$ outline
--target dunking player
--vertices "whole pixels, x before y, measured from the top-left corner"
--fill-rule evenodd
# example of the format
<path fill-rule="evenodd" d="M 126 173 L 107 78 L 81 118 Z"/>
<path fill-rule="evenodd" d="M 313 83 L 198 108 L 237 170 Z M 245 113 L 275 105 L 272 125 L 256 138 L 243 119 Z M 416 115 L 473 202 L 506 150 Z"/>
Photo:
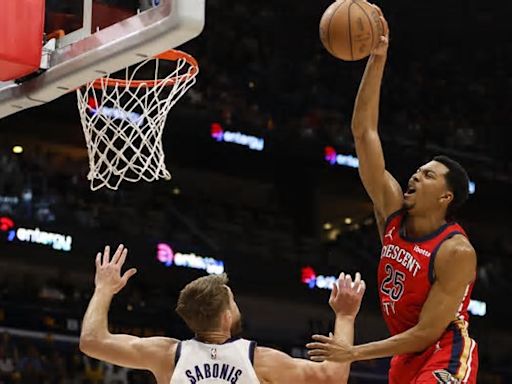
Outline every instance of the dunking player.
<path fill-rule="evenodd" d="M 369 59 L 356 100 L 352 128 L 357 153 L 360 163 L 360 177 L 373 202 L 383 247 L 378 272 L 379 292 L 382 312 L 392 337 L 381 341 L 355 346 L 350 346 L 331 337 L 313 336 L 316 341 L 308 345 L 313 360 L 326 360 L 346 362 L 393 356 L 389 377 L 390 384 L 465 383 L 476 383 L 478 360 L 476 343 L 468 336 L 468 306 L 476 272 L 476 254 L 463 229 L 451 220 L 454 213 L 468 198 L 468 178 L 464 169 L 456 162 L 441 155 L 421 167 L 411 176 L 405 194 L 398 183 L 386 169 L 377 127 L 381 81 L 387 56 L 388 40 L 387 24 L 382 16 L 385 32 L 379 45 Z"/>
<path fill-rule="evenodd" d="M 158 384 L 230 383 L 235 384 L 278 383 L 310 383 L 347 384 L 349 364 L 332 362 L 316 363 L 302 359 L 295 359 L 277 350 L 256 346 L 254 342 L 234 337 L 241 329 L 241 317 L 225 275 L 202 277 L 191 282 L 180 293 L 177 306 L 177 312 L 195 334 L 195 339 L 183 341 L 162 337 L 139 338 L 131 335 L 111 334 L 108 329 L 108 309 L 113 296 L 121 290 L 137 270 L 131 269 L 120 275 L 128 251 L 120 245 L 113 257 L 109 261 L 109 247 L 97 255 L 96 262 L 95 291 L 83 320 L 80 342 L 80 349 L 89 356 L 121 366 L 152 371 Z M 348 345 L 353 343 L 353 325 L 366 287 L 358 273 L 353 282 L 350 275 L 341 274 L 332 292 L 329 303 L 336 315 L 335 337 Z"/>

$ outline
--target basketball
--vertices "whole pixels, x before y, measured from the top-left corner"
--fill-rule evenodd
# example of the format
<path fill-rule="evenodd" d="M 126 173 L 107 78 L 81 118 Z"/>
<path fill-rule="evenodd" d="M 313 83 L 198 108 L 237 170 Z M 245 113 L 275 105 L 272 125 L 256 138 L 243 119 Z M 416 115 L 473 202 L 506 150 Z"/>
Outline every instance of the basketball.
<path fill-rule="evenodd" d="M 320 24 L 320 38 L 322 43 L 329 53 L 338 58 L 347 61 L 354 61 L 362 59 L 370 55 L 371 51 L 378 43 L 383 33 L 383 28 L 378 10 L 368 2 L 364 0 L 338 0 L 329 6 L 322 16 Z"/>

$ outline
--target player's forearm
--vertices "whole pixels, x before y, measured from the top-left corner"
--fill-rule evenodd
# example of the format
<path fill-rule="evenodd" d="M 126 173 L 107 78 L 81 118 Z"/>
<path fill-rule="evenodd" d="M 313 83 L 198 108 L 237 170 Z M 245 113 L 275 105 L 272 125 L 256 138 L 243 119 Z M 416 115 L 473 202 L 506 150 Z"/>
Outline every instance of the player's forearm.
<path fill-rule="evenodd" d="M 336 384 L 347 384 L 350 367 L 350 363 L 345 363 L 329 362 L 327 361 L 322 363 L 324 371 L 326 376 L 322 382 Z M 355 316 L 338 315 L 337 313 L 335 321 L 334 337 L 338 340 L 340 340 L 353 346 L 354 338 L 354 328 Z"/>
<path fill-rule="evenodd" d="M 363 136 L 366 131 L 377 130 L 378 122 L 379 108 L 381 85 L 386 60 L 386 56 L 371 56 L 367 64 L 359 89 L 356 99 L 354 109 L 352 120 L 352 132 L 355 138 Z"/>
<path fill-rule="evenodd" d="M 83 319 L 80 342 L 83 344 L 92 340 L 102 340 L 108 333 L 108 312 L 111 301 L 113 297 L 113 293 L 103 290 L 96 289 L 90 301 Z"/>
<path fill-rule="evenodd" d="M 393 356 L 400 354 L 420 352 L 423 351 L 436 342 L 438 338 L 430 331 L 426 330 L 422 330 L 417 327 L 414 327 L 407 331 L 384 340 L 365 344 L 354 347 L 355 360 L 368 360 Z"/>
<path fill-rule="evenodd" d="M 334 335 L 336 339 L 342 340 L 343 342 L 353 346 L 354 338 L 354 328 L 355 316 L 336 315 Z"/>

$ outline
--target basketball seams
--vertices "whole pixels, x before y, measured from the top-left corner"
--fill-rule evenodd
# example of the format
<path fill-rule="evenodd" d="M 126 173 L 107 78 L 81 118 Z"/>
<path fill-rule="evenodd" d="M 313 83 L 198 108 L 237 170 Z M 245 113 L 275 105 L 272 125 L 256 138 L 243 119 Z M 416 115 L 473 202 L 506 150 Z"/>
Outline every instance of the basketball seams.
<path fill-rule="evenodd" d="M 371 44 L 372 50 L 374 47 L 375 36 L 374 29 L 374 24 L 372 21 L 372 20 L 364 8 L 357 2 L 354 3 L 361 9 L 361 10 L 368 20 L 371 32 Z"/>
<path fill-rule="evenodd" d="M 351 7 L 354 3 L 354 0 L 351 0 L 351 4 L 349 5 L 347 13 L 348 21 L 349 42 L 350 46 L 351 59 L 354 60 L 353 44 L 352 39 L 352 29 L 351 16 L 350 11 L 351 13 Z"/>
<path fill-rule="evenodd" d="M 327 29 L 327 35 L 328 33 L 327 39 L 328 49 L 332 54 L 336 54 L 332 47 L 332 38 L 331 27 L 332 23 L 335 18 L 337 13 L 340 9 L 346 2 L 348 0 L 342 0 L 338 5 L 338 6 L 333 12 L 329 20 L 329 23 Z"/>

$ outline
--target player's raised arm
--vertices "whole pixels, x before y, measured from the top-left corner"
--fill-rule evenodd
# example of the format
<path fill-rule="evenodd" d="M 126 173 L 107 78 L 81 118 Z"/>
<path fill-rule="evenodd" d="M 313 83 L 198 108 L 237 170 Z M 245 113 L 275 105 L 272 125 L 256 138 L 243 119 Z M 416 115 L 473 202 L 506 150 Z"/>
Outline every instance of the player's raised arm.
<path fill-rule="evenodd" d="M 80 350 L 88 356 L 120 366 L 137 369 L 146 369 L 154 373 L 156 377 L 169 375 L 172 369 L 172 357 L 176 346 L 177 340 L 161 337 L 140 338 L 136 336 L 110 333 L 108 329 L 108 312 L 112 297 L 125 286 L 129 278 L 136 273 L 135 269 L 128 270 L 121 277 L 121 270 L 126 258 L 127 250 L 121 244 L 110 261 L 109 258 L 109 247 L 105 248 L 104 254 L 98 253 L 96 260 L 95 290 L 84 317 L 80 339 Z"/>
<path fill-rule="evenodd" d="M 390 173 L 386 171 L 384 157 L 380 139 L 378 133 L 378 125 L 380 94 L 382 79 L 387 56 L 388 42 L 388 28 L 385 19 L 381 15 L 381 21 L 384 27 L 384 36 L 380 37 L 381 41 L 372 53 L 368 61 L 360 86 L 355 103 L 352 121 L 352 131 L 355 142 L 356 151 L 359 161 L 359 173 L 364 186 L 373 202 L 378 215 L 385 219 L 391 214 L 402 207 L 403 197 L 401 187 Z"/>
<path fill-rule="evenodd" d="M 349 374 L 350 364 L 330 362 L 316 363 L 302 359 L 293 358 L 282 352 L 269 348 L 263 348 L 257 347 L 254 362 L 255 369 L 262 383 L 289 383 L 300 384 L 305 383 L 346 384 Z M 352 345 L 354 332 L 354 322 L 360 306 L 365 289 L 365 284 L 358 273 L 353 283 L 350 276 L 342 273 L 334 287 L 329 302 L 336 315 L 335 333 L 334 337 Z"/>

